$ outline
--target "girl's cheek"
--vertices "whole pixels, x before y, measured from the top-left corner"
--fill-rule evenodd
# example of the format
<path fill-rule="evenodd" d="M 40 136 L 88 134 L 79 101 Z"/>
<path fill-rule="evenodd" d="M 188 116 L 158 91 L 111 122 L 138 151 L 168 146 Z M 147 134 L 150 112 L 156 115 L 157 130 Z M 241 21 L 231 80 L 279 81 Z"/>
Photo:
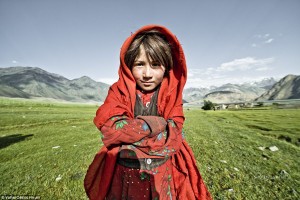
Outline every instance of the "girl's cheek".
<path fill-rule="evenodd" d="M 135 68 L 132 70 L 132 74 L 134 78 L 139 78 L 141 76 L 142 72 L 143 71 L 137 68 Z"/>

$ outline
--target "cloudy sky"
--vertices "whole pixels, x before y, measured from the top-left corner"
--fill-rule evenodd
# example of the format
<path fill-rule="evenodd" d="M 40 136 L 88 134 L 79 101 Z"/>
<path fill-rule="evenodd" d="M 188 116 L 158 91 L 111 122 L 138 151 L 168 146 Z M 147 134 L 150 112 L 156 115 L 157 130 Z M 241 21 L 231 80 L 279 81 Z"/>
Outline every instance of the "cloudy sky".
<path fill-rule="evenodd" d="M 78 78 L 85 75 L 97 80 L 111 84 L 118 79 L 117 73 L 119 64 L 119 50 L 125 39 L 133 32 L 142 26 L 148 24 L 158 24 L 166 26 L 174 33 L 182 44 L 185 52 L 188 66 L 188 78 L 187 87 L 204 87 L 229 83 L 240 83 L 257 80 L 268 77 L 281 78 L 288 74 L 300 75 L 300 0 L 250 0 L 188 0 L 184 1 L 174 0 L 112 0 L 108 1 L 102 0 L 0 0 L 0 67 L 21 66 L 39 67 L 53 73 L 59 74 L 71 79 Z"/>

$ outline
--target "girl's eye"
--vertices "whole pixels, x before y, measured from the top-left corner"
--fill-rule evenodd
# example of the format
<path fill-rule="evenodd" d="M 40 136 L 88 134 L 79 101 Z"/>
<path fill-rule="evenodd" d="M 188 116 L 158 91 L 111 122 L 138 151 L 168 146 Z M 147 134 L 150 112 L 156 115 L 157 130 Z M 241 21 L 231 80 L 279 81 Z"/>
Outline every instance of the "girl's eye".
<path fill-rule="evenodd" d="M 138 66 L 143 66 L 143 63 L 138 62 L 140 63 L 136 63 L 133 65 Z"/>
<path fill-rule="evenodd" d="M 160 63 L 152 63 L 152 67 L 157 68 L 161 66 Z"/>

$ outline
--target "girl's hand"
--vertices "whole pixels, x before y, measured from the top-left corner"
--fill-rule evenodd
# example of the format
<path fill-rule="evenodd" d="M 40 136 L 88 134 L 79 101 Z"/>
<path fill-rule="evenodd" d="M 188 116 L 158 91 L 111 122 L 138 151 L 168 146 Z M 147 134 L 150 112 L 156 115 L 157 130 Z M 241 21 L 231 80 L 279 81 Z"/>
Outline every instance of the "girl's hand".
<path fill-rule="evenodd" d="M 167 125 L 167 121 L 162 117 L 156 116 L 137 116 L 137 119 L 141 119 L 145 121 L 148 125 L 151 131 L 149 137 L 153 137 L 159 134 L 160 133 L 165 131 Z"/>

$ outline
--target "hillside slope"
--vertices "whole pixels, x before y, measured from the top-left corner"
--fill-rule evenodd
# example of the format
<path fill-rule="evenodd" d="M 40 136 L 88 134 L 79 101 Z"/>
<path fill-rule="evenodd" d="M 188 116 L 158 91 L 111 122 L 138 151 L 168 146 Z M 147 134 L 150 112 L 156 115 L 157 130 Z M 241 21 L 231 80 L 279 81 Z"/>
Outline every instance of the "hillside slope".
<path fill-rule="evenodd" d="M 259 97 L 255 100 L 257 101 L 272 100 L 276 100 L 295 99 L 300 99 L 300 76 L 294 75 L 287 75 L 275 84 L 274 85 L 271 89 L 267 91 Z"/>
<path fill-rule="evenodd" d="M 106 97 L 109 86 L 108 84 L 97 82 L 85 76 L 77 79 L 71 80 L 59 75 L 48 72 L 39 68 L 33 67 L 11 67 L 7 68 L 0 68 L 0 96 L 10 97 L 31 98 L 41 97 L 45 98 L 49 98 L 68 101 L 80 102 L 84 102 L 95 101 L 95 102 L 104 101 L 105 97 Z"/>
<path fill-rule="evenodd" d="M 271 87 L 270 85 L 273 85 L 275 81 L 272 77 L 270 81 L 262 80 L 265 82 L 259 82 L 252 84 L 247 83 L 241 84 L 234 84 L 228 83 L 218 87 L 202 88 L 191 88 L 185 89 L 183 93 L 183 97 L 186 101 L 191 102 L 207 100 L 209 100 L 215 103 L 229 103 L 234 102 L 251 101 L 258 97 L 266 91 L 266 88 Z"/>

